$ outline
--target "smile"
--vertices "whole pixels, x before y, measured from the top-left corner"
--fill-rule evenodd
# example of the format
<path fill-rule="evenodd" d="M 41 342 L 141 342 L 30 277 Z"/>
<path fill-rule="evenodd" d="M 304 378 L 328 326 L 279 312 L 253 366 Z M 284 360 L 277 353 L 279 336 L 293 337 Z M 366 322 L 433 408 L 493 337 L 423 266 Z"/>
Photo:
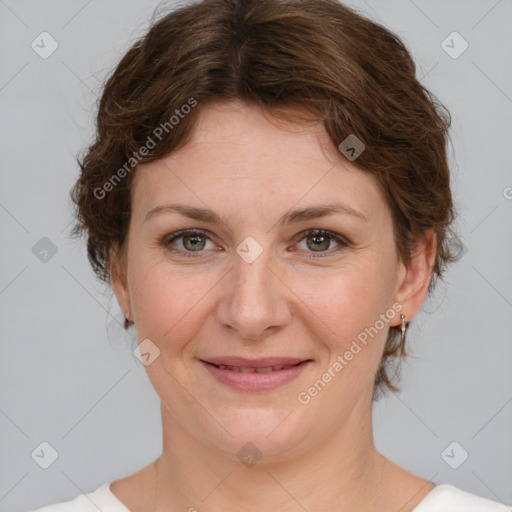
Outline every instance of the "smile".
<path fill-rule="evenodd" d="M 304 360 L 300 360 L 274 361 L 267 359 L 266 360 L 250 361 L 235 361 L 239 364 L 223 364 L 219 361 L 209 361 L 201 360 L 199 361 L 216 383 L 229 387 L 233 390 L 258 392 L 259 391 L 269 391 L 274 390 L 296 379 L 309 365 L 313 363 L 312 359 Z M 230 363 L 236 363 L 232 359 Z M 228 361 L 224 360 L 222 362 L 226 363 Z"/>
<path fill-rule="evenodd" d="M 291 368 L 297 365 L 281 365 L 265 367 L 242 367 L 222 365 L 213 365 L 218 368 L 224 370 L 228 370 L 237 372 L 250 373 L 256 372 L 261 373 L 267 373 Z"/>

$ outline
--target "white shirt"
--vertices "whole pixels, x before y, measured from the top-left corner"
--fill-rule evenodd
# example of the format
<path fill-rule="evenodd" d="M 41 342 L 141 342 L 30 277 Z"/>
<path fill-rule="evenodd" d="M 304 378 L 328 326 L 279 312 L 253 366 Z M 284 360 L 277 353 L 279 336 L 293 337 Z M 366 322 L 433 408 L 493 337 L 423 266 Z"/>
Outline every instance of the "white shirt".
<path fill-rule="evenodd" d="M 502 504 L 467 492 L 449 484 L 441 484 L 434 487 L 415 508 L 413 512 L 512 512 L 512 508 Z M 95 491 L 80 495 L 71 501 L 55 503 L 30 512 L 98 512 L 98 508 L 103 512 L 131 512 L 110 490 L 110 481 L 98 487 Z"/>

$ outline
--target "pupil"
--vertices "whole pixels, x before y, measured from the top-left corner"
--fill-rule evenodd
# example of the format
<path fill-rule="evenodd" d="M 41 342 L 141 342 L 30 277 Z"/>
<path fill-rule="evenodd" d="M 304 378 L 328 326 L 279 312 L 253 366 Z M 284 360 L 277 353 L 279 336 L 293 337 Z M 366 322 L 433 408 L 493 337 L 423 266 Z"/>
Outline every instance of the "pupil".
<path fill-rule="evenodd" d="M 313 248 L 327 249 L 327 247 L 329 243 L 329 238 L 325 236 L 319 235 L 315 235 L 311 238 L 316 241 L 313 244 Z"/>
<path fill-rule="evenodd" d="M 204 245 L 204 239 L 202 242 L 201 239 L 202 237 L 199 235 L 189 235 L 185 237 L 185 246 L 189 249 L 195 250 L 202 249 Z M 187 243 L 187 241 L 191 243 L 190 246 Z"/>

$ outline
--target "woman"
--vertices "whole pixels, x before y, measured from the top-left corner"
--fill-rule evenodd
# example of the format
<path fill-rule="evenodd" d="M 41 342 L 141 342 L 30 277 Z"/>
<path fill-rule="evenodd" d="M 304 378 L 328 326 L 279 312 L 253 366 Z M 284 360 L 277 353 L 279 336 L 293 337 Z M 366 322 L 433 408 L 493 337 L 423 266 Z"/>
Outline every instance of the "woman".
<path fill-rule="evenodd" d="M 437 485 L 389 461 L 373 446 L 372 404 L 385 390 L 397 390 L 395 366 L 405 354 L 406 331 L 448 263 L 456 259 L 450 251 L 454 213 L 446 151 L 450 115 L 416 79 L 414 62 L 397 36 L 333 0 L 206 0 L 180 8 L 162 18 L 127 52 L 105 86 L 99 109 L 96 139 L 80 162 L 82 173 L 71 194 L 77 206 L 76 234 L 87 233 L 89 259 L 98 277 L 112 286 L 126 318 L 125 327 L 136 329 L 141 359 L 161 400 L 164 448 L 160 458 L 131 476 L 105 484 L 92 493 L 40 511 L 259 511 L 502 511 L 510 509 L 447 484 Z"/>

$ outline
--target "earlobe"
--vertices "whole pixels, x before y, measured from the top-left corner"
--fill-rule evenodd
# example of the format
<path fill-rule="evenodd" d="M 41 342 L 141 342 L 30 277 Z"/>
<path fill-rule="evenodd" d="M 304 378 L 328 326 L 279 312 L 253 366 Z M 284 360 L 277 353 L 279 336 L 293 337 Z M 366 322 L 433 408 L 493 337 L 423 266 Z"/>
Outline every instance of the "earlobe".
<path fill-rule="evenodd" d="M 428 229 L 423 234 L 413 255 L 412 255 L 410 264 L 403 268 L 400 278 L 401 281 L 394 299 L 402 305 L 402 313 L 406 315 L 409 321 L 419 312 L 426 298 L 432 275 L 432 269 L 435 263 L 436 251 L 436 237 L 433 229 Z"/>
<path fill-rule="evenodd" d="M 127 285 L 126 270 L 121 257 L 119 255 L 117 247 L 113 247 L 110 251 L 110 270 L 113 288 L 119 305 L 125 316 L 129 320 L 131 320 L 131 308 L 129 291 Z"/>

